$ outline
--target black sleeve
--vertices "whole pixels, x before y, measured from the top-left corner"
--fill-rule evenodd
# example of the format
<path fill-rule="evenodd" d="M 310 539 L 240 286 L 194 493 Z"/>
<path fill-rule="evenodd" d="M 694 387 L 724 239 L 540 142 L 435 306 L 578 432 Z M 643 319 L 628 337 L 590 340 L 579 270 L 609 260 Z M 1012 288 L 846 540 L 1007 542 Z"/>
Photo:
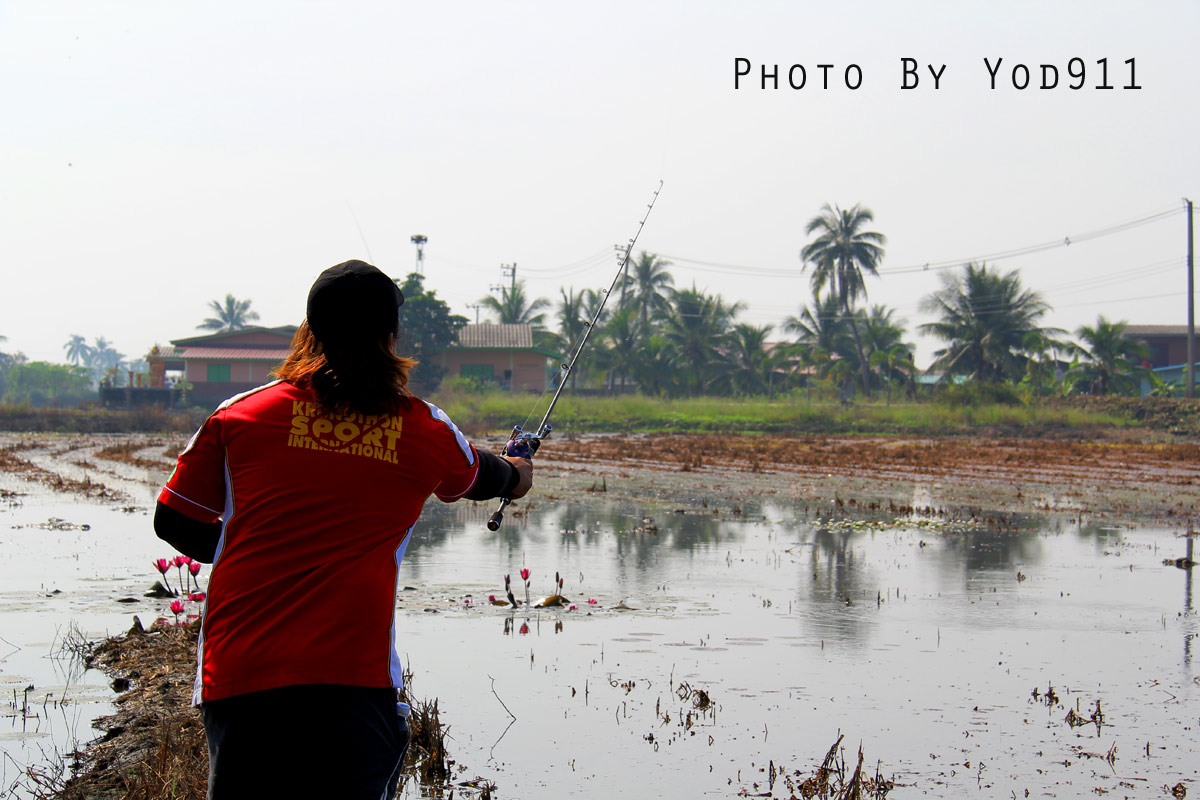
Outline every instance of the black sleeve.
<path fill-rule="evenodd" d="M 473 487 L 463 497 L 473 500 L 485 500 L 498 497 L 507 497 L 519 483 L 520 475 L 514 466 L 499 456 L 487 451 L 477 449 L 479 460 L 479 472 Z"/>
<path fill-rule="evenodd" d="M 213 563 L 221 531 L 221 522 L 206 523 L 195 520 L 159 502 L 156 508 L 153 524 L 156 535 L 181 553 L 203 563 Z"/>

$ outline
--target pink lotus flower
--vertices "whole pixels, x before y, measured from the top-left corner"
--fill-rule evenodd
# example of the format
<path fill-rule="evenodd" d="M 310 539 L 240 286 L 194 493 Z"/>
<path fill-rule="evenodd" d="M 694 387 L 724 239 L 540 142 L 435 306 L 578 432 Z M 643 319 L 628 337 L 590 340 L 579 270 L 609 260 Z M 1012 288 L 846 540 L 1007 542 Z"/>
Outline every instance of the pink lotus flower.
<path fill-rule="evenodd" d="M 589 605 L 593 605 L 597 604 L 597 600 L 594 598 L 589 598 L 588 601 L 587 601 Z"/>
<path fill-rule="evenodd" d="M 198 561 L 191 561 L 188 563 L 189 579 L 188 577 L 189 584 L 189 588 L 193 582 L 197 590 L 199 590 L 199 584 L 196 578 L 200 571 L 202 566 Z"/>
<path fill-rule="evenodd" d="M 175 621 L 177 625 L 179 621 L 179 615 L 185 611 L 185 604 L 179 600 L 174 600 L 170 605 L 170 609 L 175 616 Z"/>
<path fill-rule="evenodd" d="M 206 599 L 206 593 L 202 592 L 197 592 L 195 593 L 191 593 L 188 595 L 188 599 L 194 602 L 204 602 Z"/>
<path fill-rule="evenodd" d="M 522 568 L 520 574 L 525 583 L 526 605 L 527 609 L 530 605 L 529 594 L 529 579 L 531 572 L 528 568 Z"/>
<path fill-rule="evenodd" d="M 522 623 L 519 629 L 519 634 L 526 635 L 531 631 L 527 623 Z"/>
<path fill-rule="evenodd" d="M 577 610 L 577 606 L 573 604 L 568 607 L 568 611 L 572 611 Z"/>
<path fill-rule="evenodd" d="M 162 576 L 166 590 L 172 594 L 177 594 L 174 589 L 170 586 L 169 581 L 166 577 L 166 572 L 174 563 L 174 559 L 167 559 L 161 558 L 152 562 L 155 568 Z"/>
<path fill-rule="evenodd" d="M 185 566 L 191 563 L 191 558 L 187 556 L 183 555 L 177 555 L 173 560 L 173 565 L 177 567 Z"/>

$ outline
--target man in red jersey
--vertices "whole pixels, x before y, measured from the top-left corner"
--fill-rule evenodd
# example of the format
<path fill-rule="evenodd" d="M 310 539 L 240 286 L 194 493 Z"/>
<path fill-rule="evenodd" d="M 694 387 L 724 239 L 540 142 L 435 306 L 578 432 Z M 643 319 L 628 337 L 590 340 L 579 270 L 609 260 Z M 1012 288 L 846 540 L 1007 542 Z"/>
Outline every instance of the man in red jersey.
<path fill-rule="evenodd" d="M 407 392 L 408 371 L 417 363 L 394 353 L 402 293 L 381 271 L 362 261 L 349 261 L 322 272 L 309 293 L 307 312 L 275 381 L 221 403 L 181 453 L 177 467 L 160 494 L 154 522 L 157 535 L 192 557 L 213 563 L 199 643 L 193 703 L 202 707 L 210 751 L 209 800 L 268 796 L 382 798 L 394 790 L 409 736 L 405 705 L 396 703 L 402 668 L 395 646 L 394 616 L 399 564 L 424 503 L 432 495 L 443 501 L 523 496 L 532 486 L 532 462 L 477 450 L 440 409 Z"/>

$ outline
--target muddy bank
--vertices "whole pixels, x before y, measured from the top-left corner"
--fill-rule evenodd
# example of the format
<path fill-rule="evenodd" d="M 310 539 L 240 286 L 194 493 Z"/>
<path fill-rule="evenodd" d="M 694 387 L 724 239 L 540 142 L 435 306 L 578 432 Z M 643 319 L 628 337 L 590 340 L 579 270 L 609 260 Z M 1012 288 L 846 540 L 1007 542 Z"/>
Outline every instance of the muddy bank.
<path fill-rule="evenodd" d="M 653 500 L 665 504 L 732 509 L 752 498 L 771 498 L 840 511 L 868 508 L 931 508 L 955 513 L 980 510 L 1011 514 L 1062 513 L 1177 525 L 1200 519 L 1200 442 L 1162 441 L 1127 435 L 1089 439 L 854 437 L 690 434 L 596 434 L 550 438 L 538 452 L 535 494 L 513 508 L 517 512 L 542 500 L 580 499 L 602 493 L 611 499 Z M 110 502 L 125 502 L 129 484 L 162 485 L 186 436 L 130 434 L 125 436 L 55 435 L 0 436 L 0 471 L 6 492 L 15 493 L 31 482 L 55 491 Z M 475 440 L 479 446 L 500 450 L 501 436 Z"/>
<path fill-rule="evenodd" d="M 944 439 L 697 435 L 570 436 L 548 441 L 539 453 L 543 493 L 559 497 L 563 486 L 575 491 L 602 491 L 614 496 L 645 497 L 649 494 L 670 502 L 704 502 L 724 506 L 757 497 L 842 508 L 852 506 L 931 507 L 954 511 L 977 509 L 1018 514 L 1047 512 L 1084 514 L 1120 520 L 1186 523 L 1200 516 L 1200 445 L 1193 443 L 952 438 Z"/>

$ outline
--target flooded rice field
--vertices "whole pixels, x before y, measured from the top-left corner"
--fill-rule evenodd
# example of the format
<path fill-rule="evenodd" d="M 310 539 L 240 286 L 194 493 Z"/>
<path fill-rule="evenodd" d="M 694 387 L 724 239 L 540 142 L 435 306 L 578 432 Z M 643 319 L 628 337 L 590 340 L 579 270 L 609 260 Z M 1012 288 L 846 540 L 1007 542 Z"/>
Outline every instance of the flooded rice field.
<path fill-rule="evenodd" d="M 545 461 L 534 500 L 493 534 L 484 527 L 491 504 L 430 505 L 404 561 L 397 633 L 417 697 L 438 698 L 458 782 L 487 781 L 503 798 L 790 796 L 840 736 L 850 770 L 861 745 L 865 771 L 895 782 L 888 796 L 1145 797 L 1200 791 L 1200 634 L 1186 525 L 1016 508 L 950 508 L 929 480 L 892 477 L 871 496 L 867 484 L 801 496 L 785 488 L 809 476 L 744 473 L 728 478 L 700 464 L 674 475 Z M 0 475 L 0 797 L 24 791 L 10 788 L 27 765 L 48 764 L 91 738 L 90 720 L 110 712 L 115 694 L 99 672 L 81 672 L 70 654 L 73 628 L 98 637 L 171 615 L 167 601 L 142 596 L 158 577 L 150 562 L 170 552 L 151 532 L 149 513 L 175 441 L 141 440 L 114 459 L 96 456 L 117 441 L 68 437 L 26 444 Z M 528 569 L 531 601 L 553 594 L 559 574 L 566 606 L 526 609 L 521 569 Z M 506 573 L 522 608 L 492 606 L 488 596 L 503 597 Z M 77 486 L 62 490 L 49 473 Z"/>

